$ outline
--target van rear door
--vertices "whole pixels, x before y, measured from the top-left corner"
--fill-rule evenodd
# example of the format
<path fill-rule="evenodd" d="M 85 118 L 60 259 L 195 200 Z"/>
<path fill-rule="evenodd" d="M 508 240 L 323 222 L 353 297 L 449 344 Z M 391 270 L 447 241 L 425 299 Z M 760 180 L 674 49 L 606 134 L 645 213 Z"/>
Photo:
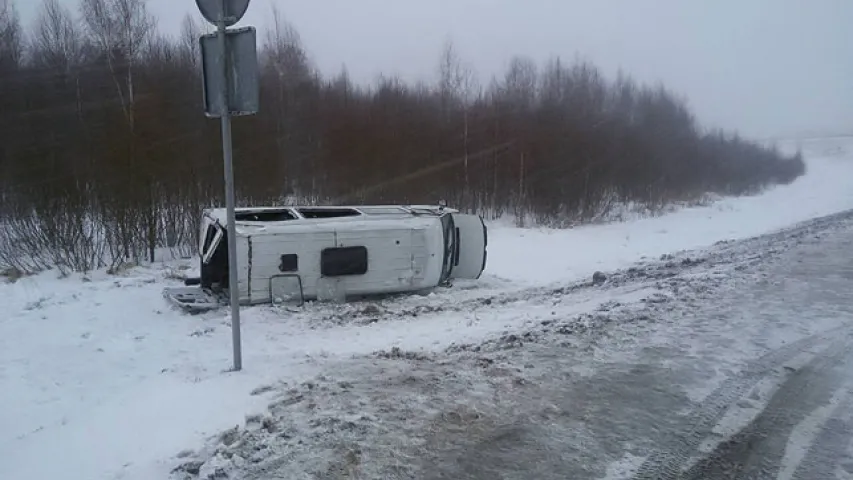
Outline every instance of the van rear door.
<path fill-rule="evenodd" d="M 478 279 L 485 268 L 487 253 L 487 231 L 482 218 L 476 215 L 452 213 L 456 231 L 454 265 L 449 278 L 462 279 Z"/>

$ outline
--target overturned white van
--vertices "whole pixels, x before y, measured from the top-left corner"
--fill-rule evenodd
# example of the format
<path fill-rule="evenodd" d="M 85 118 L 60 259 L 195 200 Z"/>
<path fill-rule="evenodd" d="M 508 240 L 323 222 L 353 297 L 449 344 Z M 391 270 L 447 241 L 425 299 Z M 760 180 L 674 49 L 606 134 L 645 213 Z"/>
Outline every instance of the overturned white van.
<path fill-rule="evenodd" d="M 487 230 L 481 217 L 438 206 L 393 206 L 311 206 L 240 208 L 235 211 L 237 241 L 239 298 L 242 305 L 312 300 L 343 300 L 347 297 L 421 291 L 448 284 L 454 279 L 477 279 L 486 266 Z M 210 209 L 203 212 L 199 242 L 201 265 L 200 278 L 188 282 L 188 287 L 166 289 L 165 296 L 184 309 L 195 311 L 217 308 L 228 301 L 229 273 L 225 209 Z"/>

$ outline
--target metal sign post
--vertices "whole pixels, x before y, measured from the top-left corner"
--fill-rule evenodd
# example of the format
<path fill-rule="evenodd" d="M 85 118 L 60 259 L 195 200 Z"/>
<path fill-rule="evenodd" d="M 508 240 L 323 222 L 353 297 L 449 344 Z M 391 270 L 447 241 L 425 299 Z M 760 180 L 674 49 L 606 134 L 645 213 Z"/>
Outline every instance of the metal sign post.
<path fill-rule="evenodd" d="M 222 84 L 222 98 L 226 106 L 223 110 L 221 118 L 221 125 L 222 145 L 224 160 L 224 171 L 226 195 L 228 252 L 229 262 L 229 285 L 232 331 L 233 361 L 233 369 L 239 372 L 242 368 L 241 330 L 240 318 L 236 239 L 235 210 L 235 198 L 233 172 L 233 159 L 231 121 L 229 108 L 228 67 L 226 48 L 226 24 L 224 15 L 219 18 L 217 34 L 221 51 L 226 57 L 222 64 L 222 74 L 225 80 Z"/>
<path fill-rule="evenodd" d="M 236 241 L 234 177 L 233 173 L 231 115 L 246 115 L 256 113 L 258 108 L 258 73 L 255 30 L 251 28 L 230 31 L 226 28 L 240 20 L 248 8 L 249 0 L 196 0 L 198 7 L 207 20 L 217 26 L 217 34 L 205 35 L 200 39 L 202 54 L 204 84 L 205 112 L 208 117 L 220 117 L 221 125 L 226 199 L 227 239 L 229 263 L 229 287 L 233 350 L 233 370 L 238 371 L 242 369 L 242 359 L 238 272 Z"/>

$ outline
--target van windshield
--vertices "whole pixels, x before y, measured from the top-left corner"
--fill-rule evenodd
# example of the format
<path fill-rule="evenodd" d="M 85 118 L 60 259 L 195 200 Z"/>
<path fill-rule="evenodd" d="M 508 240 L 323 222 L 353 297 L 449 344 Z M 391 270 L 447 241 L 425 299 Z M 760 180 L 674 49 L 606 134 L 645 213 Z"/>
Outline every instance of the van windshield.
<path fill-rule="evenodd" d="M 221 240 L 224 235 L 223 229 L 212 223 L 207 226 L 207 230 L 205 234 L 205 238 L 201 252 L 201 260 L 203 264 L 208 264 L 218 247 Z"/>

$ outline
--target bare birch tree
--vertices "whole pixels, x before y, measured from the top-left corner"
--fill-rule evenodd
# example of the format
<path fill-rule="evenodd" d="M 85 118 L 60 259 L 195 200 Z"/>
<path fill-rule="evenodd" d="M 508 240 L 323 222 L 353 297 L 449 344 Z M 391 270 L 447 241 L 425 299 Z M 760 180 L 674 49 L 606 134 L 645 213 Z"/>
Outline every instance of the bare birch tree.
<path fill-rule="evenodd" d="M 476 77 L 472 68 L 461 60 L 452 41 L 448 40 L 445 44 L 440 58 L 439 71 L 439 90 L 442 100 L 445 117 L 449 120 L 454 110 L 461 109 L 463 119 L 462 132 L 464 156 L 463 165 L 464 188 L 463 195 L 463 203 L 470 202 L 469 196 L 470 190 L 469 155 L 469 115 L 471 104 L 478 94 L 480 90 Z"/>
<path fill-rule="evenodd" d="M 514 108 L 520 108 L 524 110 L 532 108 L 535 102 L 537 93 L 537 68 L 534 62 L 528 58 L 524 57 L 514 57 L 510 62 L 506 73 L 504 79 L 503 87 L 508 98 Z"/>
<path fill-rule="evenodd" d="M 141 254 L 134 232 L 142 224 L 145 228 L 144 242 L 147 246 L 148 256 L 153 261 L 156 239 L 156 224 L 155 180 L 153 171 L 142 171 L 142 163 L 137 159 L 138 151 L 136 144 L 136 95 L 134 79 L 134 71 L 138 63 L 143 60 L 143 53 L 154 35 L 155 19 L 148 10 L 146 0 L 81 0 L 80 7 L 81 15 L 90 37 L 106 64 L 115 86 L 119 102 L 128 127 L 126 141 L 123 147 L 127 153 L 125 174 L 129 180 L 134 179 L 132 187 L 121 193 L 128 195 L 124 204 L 117 203 L 111 207 L 118 210 L 116 227 L 121 256 L 138 261 Z"/>
<path fill-rule="evenodd" d="M 82 62 L 83 56 L 83 45 L 82 36 L 72 16 L 72 12 L 58 2 L 60 0 L 43 0 L 31 34 L 31 40 L 32 58 L 35 65 L 45 68 L 67 73 Z"/>
<path fill-rule="evenodd" d="M 277 113 L 275 124 L 275 141 L 279 160 L 278 175 L 285 184 L 289 183 L 293 185 L 294 191 L 298 190 L 298 177 L 307 177 L 309 172 L 312 177 L 311 183 L 314 183 L 313 157 L 306 162 L 299 157 L 298 138 L 305 125 L 299 121 L 297 111 L 303 107 L 303 101 L 298 93 L 299 86 L 312 80 L 312 73 L 300 36 L 295 28 L 284 19 L 276 5 L 272 5 L 272 24 L 264 40 L 264 58 L 265 76 L 270 85 L 270 91 L 275 96 L 273 107 Z"/>
<path fill-rule="evenodd" d="M 80 5 L 82 17 L 92 39 L 106 60 L 117 87 L 117 91 L 126 117 L 132 132 L 134 128 L 134 93 L 133 70 L 154 30 L 155 22 L 153 15 L 148 12 L 146 0 L 82 0 Z M 121 85 L 119 70 L 120 65 L 125 69 L 124 89 Z"/>
<path fill-rule="evenodd" d="M 202 34 L 202 29 L 195 16 L 191 14 L 187 14 L 182 21 L 180 37 L 179 38 L 179 45 L 182 61 L 196 69 L 200 62 L 200 52 L 199 39 Z"/>
<path fill-rule="evenodd" d="M 23 52 L 23 44 L 22 31 L 18 14 L 14 4 L 13 0 L 0 0 L 0 71 L 6 71 L 17 69 L 20 65 Z"/>

